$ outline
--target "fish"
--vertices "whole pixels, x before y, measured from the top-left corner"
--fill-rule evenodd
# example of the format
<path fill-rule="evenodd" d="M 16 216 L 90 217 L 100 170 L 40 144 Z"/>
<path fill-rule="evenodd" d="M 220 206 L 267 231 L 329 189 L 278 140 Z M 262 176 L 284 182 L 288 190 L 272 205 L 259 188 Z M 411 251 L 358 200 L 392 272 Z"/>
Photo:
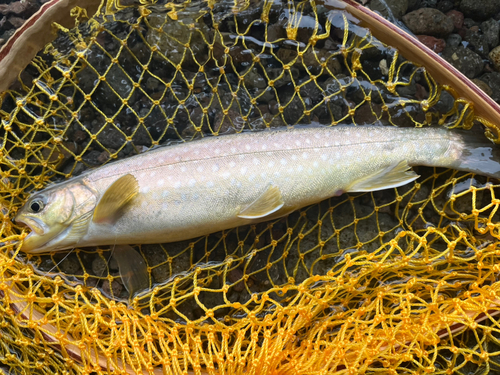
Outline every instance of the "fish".
<path fill-rule="evenodd" d="M 436 127 L 420 128 L 369 125 L 365 126 L 306 126 L 203 138 L 196 141 L 158 148 L 145 153 L 111 163 L 32 194 L 16 215 L 15 222 L 28 226 L 32 231 L 23 240 L 21 250 L 28 253 L 54 252 L 80 247 L 158 243 L 181 241 L 240 226 L 280 218 L 298 209 L 347 192 L 365 192 L 400 187 L 420 177 L 410 167 L 417 166 L 444 167 L 481 174 L 493 178 L 500 178 L 499 150 L 484 134 Z"/>

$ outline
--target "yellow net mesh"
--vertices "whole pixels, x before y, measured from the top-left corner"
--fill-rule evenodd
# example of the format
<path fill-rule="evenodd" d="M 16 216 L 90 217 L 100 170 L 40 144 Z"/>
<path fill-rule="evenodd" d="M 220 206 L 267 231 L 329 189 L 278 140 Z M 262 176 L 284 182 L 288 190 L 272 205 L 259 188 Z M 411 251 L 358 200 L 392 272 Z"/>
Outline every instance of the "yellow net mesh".
<path fill-rule="evenodd" d="M 376 40 L 346 13 L 315 2 L 270 1 L 240 2 L 107 2 L 94 17 L 73 30 L 65 31 L 29 64 L 12 90 L 3 94 L 1 104 L 2 132 L 0 172 L 2 218 L 0 264 L 0 361 L 14 373 L 85 374 L 112 371 L 117 373 L 324 374 L 336 371 L 340 374 L 376 373 L 391 374 L 476 374 L 500 370 L 499 284 L 500 258 L 498 219 L 499 185 L 480 176 L 441 169 L 417 168 L 422 177 L 408 186 L 375 193 L 345 195 L 299 211 L 277 221 L 232 230 L 180 243 L 137 246 L 148 267 L 150 289 L 130 300 L 108 248 L 78 250 L 35 256 L 19 253 L 19 242 L 27 233 L 12 223 L 12 217 L 31 191 L 115 159 L 147 151 L 152 146 L 203 136 L 297 124 L 382 123 L 405 126 L 443 125 L 470 129 L 475 119 L 471 104 L 454 98 L 452 89 L 438 85 L 424 69 L 403 59 L 395 49 Z"/>

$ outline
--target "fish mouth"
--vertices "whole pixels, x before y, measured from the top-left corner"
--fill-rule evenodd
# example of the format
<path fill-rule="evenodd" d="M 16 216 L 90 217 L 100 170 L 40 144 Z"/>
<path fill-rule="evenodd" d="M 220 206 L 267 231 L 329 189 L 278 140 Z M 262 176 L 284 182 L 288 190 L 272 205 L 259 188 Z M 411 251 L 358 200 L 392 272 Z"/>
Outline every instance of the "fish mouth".
<path fill-rule="evenodd" d="M 40 220 L 36 218 L 26 217 L 20 217 L 20 215 L 19 215 L 14 218 L 15 223 L 22 224 L 28 227 L 31 231 L 26 238 L 30 237 L 31 235 L 35 233 L 38 235 L 42 235 L 45 233 L 46 229 L 45 225 Z"/>

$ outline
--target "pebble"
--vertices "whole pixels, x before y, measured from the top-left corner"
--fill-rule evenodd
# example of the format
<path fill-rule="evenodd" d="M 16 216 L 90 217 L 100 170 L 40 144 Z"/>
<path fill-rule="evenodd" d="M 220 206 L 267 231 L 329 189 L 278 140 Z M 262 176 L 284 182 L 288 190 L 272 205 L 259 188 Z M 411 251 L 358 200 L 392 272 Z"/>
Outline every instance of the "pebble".
<path fill-rule="evenodd" d="M 407 27 L 416 35 L 427 35 L 440 37 L 444 37 L 450 34 L 454 29 L 454 24 L 452 20 L 439 10 L 431 8 L 423 8 L 409 13 L 404 16 L 403 20 Z"/>
<path fill-rule="evenodd" d="M 459 46 L 462 42 L 462 37 L 458 34 L 450 34 L 446 40 L 446 46 L 453 48 L 455 48 Z"/>
<path fill-rule="evenodd" d="M 494 66 L 497 71 L 500 71 L 500 46 L 497 46 L 490 52 L 489 57 L 490 61 L 492 62 Z"/>
<path fill-rule="evenodd" d="M 499 44 L 499 40 L 500 28 L 499 22 L 492 18 L 483 22 L 481 25 L 481 29 L 483 33 L 484 37 L 484 39 L 488 45 L 489 48 L 493 48 L 497 46 Z"/>
<path fill-rule="evenodd" d="M 475 20 L 485 20 L 493 16 L 500 11 L 500 0 L 462 0 L 460 4 L 460 9 L 466 17 L 469 17 Z"/>
<path fill-rule="evenodd" d="M 471 79 L 476 77 L 483 71 L 484 63 L 482 57 L 470 49 L 461 46 L 457 48 L 448 50 L 447 48 L 443 53 L 443 57 L 457 69 L 463 73 L 467 77 Z"/>
<path fill-rule="evenodd" d="M 489 87 L 487 83 L 480 79 L 476 78 L 472 80 L 472 82 L 488 95 L 491 96 L 493 92 L 491 88 Z"/>
<path fill-rule="evenodd" d="M 456 10 L 452 10 L 446 13 L 446 15 L 451 19 L 454 25 L 455 30 L 458 30 L 462 28 L 464 23 L 464 14 L 461 12 Z"/>
<path fill-rule="evenodd" d="M 465 35 L 464 40 L 469 44 L 468 47 L 482 57 L 487 58 L 490 51 L 488 44 L 483 34 L 478 31 L 480 30 L 476 27 L 470 29 L 466 31 Z"/>
<path fill-rule="evenodd" d="M 400 20 L 406 12 L 408 8 L 408 0 L 372 0 L 369 4 L 369 8 L 374 11 L 378 12 L 385 18 L 391 20 L 394 18 Z"/>
<path fill-rule="evenodd" d="M 500 73 L 498 72 L 492 72 L 490 73 L 484 74 L 484 75 L 480 77 L 482 81 L 486 82 L 490 88 L 492 92 L 491 96 L 494 101 L 500 102 Z"/>
<path fill-rule="evenodd" d="M 436 38 L 431 36 L 423 35 L 417 35 L 418 40 L 432 50 L 437 53 L 441 52 L 445 49 L 446 45 L 446 44 L 445 40 Z"/>

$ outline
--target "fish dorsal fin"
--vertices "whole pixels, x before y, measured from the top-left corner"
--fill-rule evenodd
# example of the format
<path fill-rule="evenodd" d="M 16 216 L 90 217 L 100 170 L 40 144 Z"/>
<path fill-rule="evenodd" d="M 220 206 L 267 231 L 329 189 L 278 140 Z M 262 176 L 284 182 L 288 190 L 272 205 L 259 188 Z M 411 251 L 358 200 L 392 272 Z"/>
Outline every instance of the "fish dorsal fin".
<path fill-rule="evenodd" d="M 240 212 L 237 217 L 248 219 L 256 219 L 264 217 L 269 215 L 277 211 L 284 206 L 284 202 L 280 190 L 277 186 L 271 185 L 267 190 L 254 201 L 242 210 Z"/>
<path fill-rule="evenodd" d="M 112 224 L 121 216 L 125 207 L 139 192 L 139 185 L 135 177 L 130 173 L 119 178 L 112 184 L 107 189 L 100 200 L 94 212 L 93 219 L 94 223 L 105 223 Z"/>
<path fill-rule="evenodd" d="M 113 257 L 117 262 L 119 271 L 123 284 L 129 293 L 129 298 L 131 301 L 135 294 L 141 291 L 149 288 L 149 276 L 147 266 L 143 258 L 134 248 L 129 245 L 116 245 L 113 252 Z"/>
<path fill-rule="evenodd" d="M 345 190 L 348 192 L 367 192 L 399 187 L 413 181 L 419 177 L 410 167 L 407 162 L 408 161 L 403 161 L 393 164 L 388 167 L 379 170 L 363 178 L 356 181 Z"/>

